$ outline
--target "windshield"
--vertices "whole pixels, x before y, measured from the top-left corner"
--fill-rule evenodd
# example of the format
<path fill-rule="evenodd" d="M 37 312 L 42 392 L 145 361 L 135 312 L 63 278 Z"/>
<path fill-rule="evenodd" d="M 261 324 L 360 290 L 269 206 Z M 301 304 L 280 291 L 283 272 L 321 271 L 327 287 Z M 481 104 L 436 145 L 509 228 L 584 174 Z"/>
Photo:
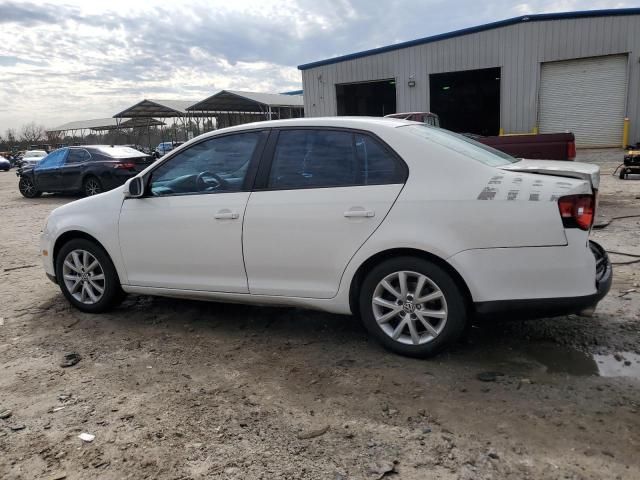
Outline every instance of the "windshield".
<path fill-rule="evenodd" d="M 490 166 L 501 166 L 511 164 L 519 161 L 519 160 L 505 153 L 471 139 L 465 136 L 443 129 L 423 124 L 421 125 L 409 125 L 399 128 L 404 128 L 411 133 L 415 135 L 433 142 L 469 157 L 475 160 Z"/>
<path fill-rule="evenodd" d="M 25 158 L 38 157 L 42 157 L 47 155 L 48 154 L 44 151 L 40 150 L 36 150 L 32 151 L 29 151 L 24 154 Z"/>

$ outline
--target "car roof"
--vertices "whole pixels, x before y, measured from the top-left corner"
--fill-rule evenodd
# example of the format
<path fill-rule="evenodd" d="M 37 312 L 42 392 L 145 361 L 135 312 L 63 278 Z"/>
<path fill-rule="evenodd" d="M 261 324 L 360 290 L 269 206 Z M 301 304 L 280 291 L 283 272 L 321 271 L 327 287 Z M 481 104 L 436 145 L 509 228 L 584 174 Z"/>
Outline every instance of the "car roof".
<path fill-rule="evenodd" d="M 340 117 L 313 117 L 266 121 L 254 122 L 221 129 L 210 132 L 204 136 L 214 136 L 221 133 L 258 129 L 291 127 L 289 128 L 302 127 L 325 127 L 348 128 L 367 130 L 375 130 L 381 128 L 395 128 L 407 125 L 415 124 L 416 122 L 401 119 L 378 117 L 352 116 L 342 116 Z"/>

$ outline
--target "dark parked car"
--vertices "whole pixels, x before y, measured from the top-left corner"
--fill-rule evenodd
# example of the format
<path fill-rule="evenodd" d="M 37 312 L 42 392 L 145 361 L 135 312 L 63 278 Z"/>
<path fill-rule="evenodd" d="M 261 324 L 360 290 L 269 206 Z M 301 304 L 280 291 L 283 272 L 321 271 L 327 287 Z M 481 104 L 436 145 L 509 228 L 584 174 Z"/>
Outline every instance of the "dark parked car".
<path fill-rule="evenodd" d="M 88 196 L 94 195 L 114 188 L 121 185 L 129 178 L 134 176 L 152 163 L 153 158 L 129 147 L 113 146 L 82 146 L 62 148 L 54 151 L 41 160 L 33 167 L 21 168 L 17 174 L 20 178 L 19 183 L 19 189 L 23 196 L 30 198 L 37 197 L 44 192 L 67 193 L 82 193 Z"/>

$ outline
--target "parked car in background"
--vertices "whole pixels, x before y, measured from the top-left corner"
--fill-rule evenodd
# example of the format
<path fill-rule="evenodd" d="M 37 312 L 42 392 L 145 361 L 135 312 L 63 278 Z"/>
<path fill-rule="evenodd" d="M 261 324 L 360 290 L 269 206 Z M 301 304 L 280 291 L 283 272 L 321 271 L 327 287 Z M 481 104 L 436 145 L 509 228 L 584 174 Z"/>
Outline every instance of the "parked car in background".
<path fill-rule="evenodd" d="M 0 156 L 0 170 L 9 171 L 11 167 L 11 164 L 9 160 L 2 156 Z"/>
<path fill-rule="evenodd" d="M 595 215 L 595 193 L 599 180 L 599 167 L 590 164 L 528 160 L 521 161 L 445 130 L 401 120 L 334 117 L 266 121 L 224 129 L 202 135 L 168 154 L 119 188 L 99 196 L 83 199 L 55 209 L 45 223 L 41 246 L 45 270 L 75 307 L 85 312 L 102 312 L 117 304 L 125 292 L 218 301 L 310 307 L 336 313 L 360 315 L 370 333 L 392 351 L 413 356 L 430 356 L 456 340 L 474 317 L 508 313 L 509 317 L 559 315 L 593 308 L 611 287 L 611 265 L 603 249 L 588 239 Z"/>
<path fill-rule="evenodd" d="M 386 115 L 384 118 L 393 118 L 413 121 L 417 121 L 431 126 L 440 127 L 440 123 L 439 116 L 435 114 L 428 112 L 406 112 L 404 113 L 398 113 Z"/>
<path fill-rule="evenodd" d="M 155 155 L 158 159 L 174 149 L 183 144 L 185 142 L 163 142 L 159 144 L 158 145 L 155 150 Z"/>
<path fill-rule="evenodd" d="M 79 192 L 89 196 L 109 190 L 121 185 L 128 179 L 140 172 L 152 162 L 153 158 L 138 151 L 127 147 L 99 145 L 95 146 L 69 147 L 56 150 L 51 153 L 33 167 L 23 168 L 18 172 L 19 180 L 19 190 L 26 198 L 34 198 L 45 192 L 67 192 L 72 193 Z"/>
<path fill-rule="evenodd" d="M 42 159 L 47 156 L 47 152 L 44 150 L 28 150 L 23 155 L 20 160 L 20 167 L 22 168 L 29 167 L 33 167 Z"/>
<path fill-rule="evenodd" d="M 574 160 L 576 155 L 575 138 L 574 133 L 532 134 L 512 134 L 496 136 L 483 136 L 474 134 L 464 133 L 463 134 L 479 142 L 518 158 L 554 160 Z M 400 118 L 419 122 L 438 127 L 441 125 L 438 115 L 430 112 L 408 112 L 388 115 L 384 118 Z"/>

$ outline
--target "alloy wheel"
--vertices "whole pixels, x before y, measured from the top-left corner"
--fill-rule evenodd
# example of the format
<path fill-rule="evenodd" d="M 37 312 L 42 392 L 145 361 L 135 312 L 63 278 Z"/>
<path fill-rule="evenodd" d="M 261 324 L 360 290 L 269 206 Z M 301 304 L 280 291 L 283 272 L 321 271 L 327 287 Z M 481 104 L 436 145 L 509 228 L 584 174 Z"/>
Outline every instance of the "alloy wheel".
<path fill-rule="evenodd" d="M 379 282 L 374 291 L 372 301 L 372 307 L 374 318 L 383 332 L 395 341 L 409 345 L 423 345 L 432 341 L 439 336 L 446 324 L 448 316 L 447 303 L 443 292 L 434 281 L 422 274 L 410 271 L 399 271 L 388 275 Z"/>
<path fill-rule="evenodd" d="M 66 257 L 63 263 L 63 280 L 68 291 L 78 302 L 88 305 L 97 303 L 103 297 L 106 285 L 105 274 L 103 269 L 100 263 L 94 255 L 85 250 L 76 249 L 70 252 Z"/>
<path fill-rule="evenodd" d="M 85 192 L 87 196 L 92 196 L 101 193 L 101 187 L 98 181 L 94 179 L 89 179 L 86 183 L 85 188 Z"/>
<path fill-rule="evenodd" d="M 22 191 L 23 194 L 28 197 L 33 195 L 35 192 L 35 186 L 31 180 L 27 178 L 22 178 L 20 182 L 20 187 Z"/>

